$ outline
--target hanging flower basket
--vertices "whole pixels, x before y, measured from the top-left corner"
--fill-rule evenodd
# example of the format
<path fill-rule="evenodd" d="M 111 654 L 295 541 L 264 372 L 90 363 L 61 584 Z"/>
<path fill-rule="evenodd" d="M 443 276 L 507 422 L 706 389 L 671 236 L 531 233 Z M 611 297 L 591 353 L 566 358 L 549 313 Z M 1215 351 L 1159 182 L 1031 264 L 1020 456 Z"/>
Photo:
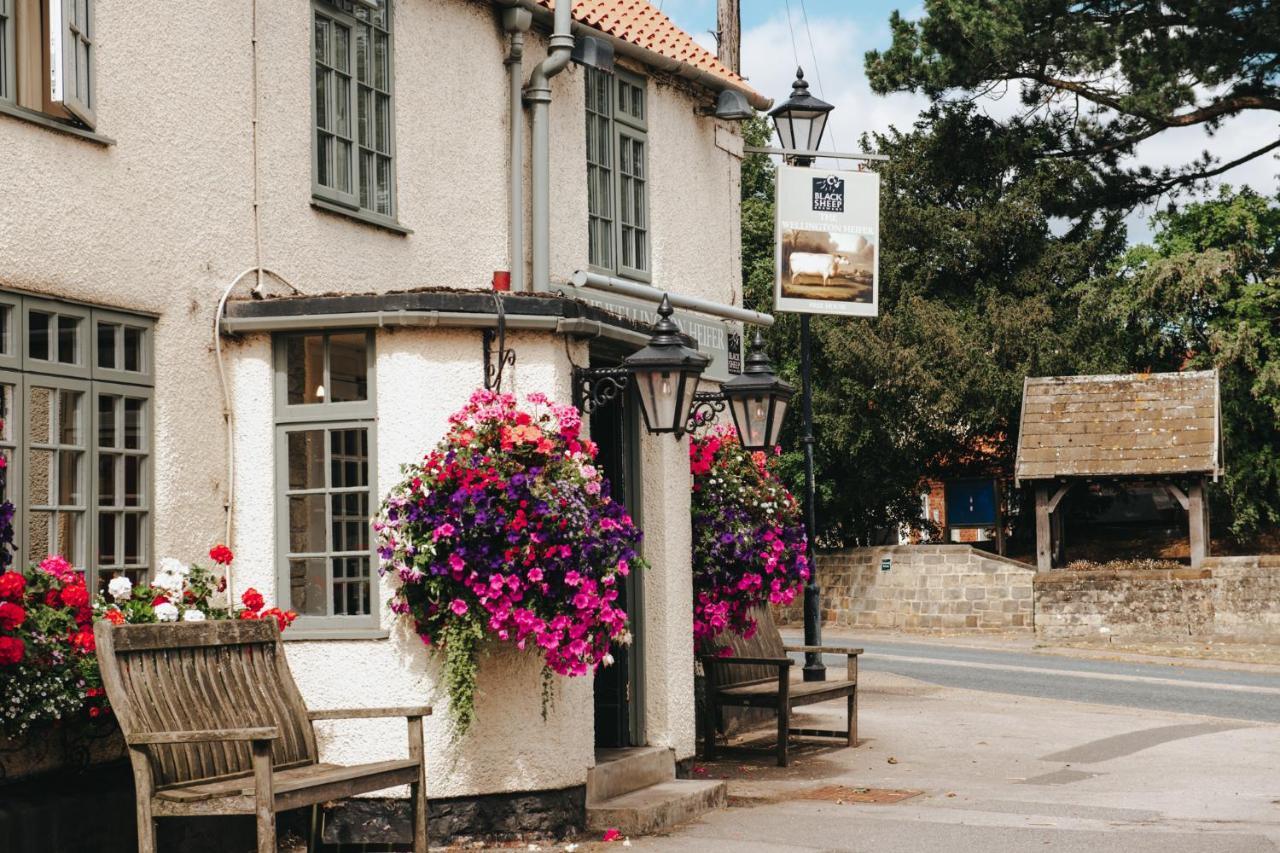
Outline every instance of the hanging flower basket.
<path fill-rule="evenodd" d="M 396 585 L 390 608 L 410 622 L 423 643 L 441 648 L 445 662 L 445 682 L 456 737 L 464 734 L 474 719 L 477 657 L 484 642 L 500 642 L 535 651 L 544 658 L 544 675 L 584 676 L 612 662 L 611 643 L 628 641 L 625 612 L 616 606 L 619 579 L 636 566 L 641 535 L 623 506 L 609 497 L 609 486 L 594 463 L 596 446 L 580 437 L 581 417 L 576 408 L 550 403 L 543 394 L 530 394 L 523 409 L 512 395 L 478 390 L 465 407 L 450 417 L 450 432 L 421 462 L 403 468 L 404 479 L 390 491 L 373 523 L 380 554 L 380 571 Z"/>
<path fill-rule="evenodd" d="M 810 575 L 806 538 L 798 503 L 774 472 L 775 459 L 761 451 L 750 453 L 743 448 L 732 427 L 720 426 L 690 440 L 690 463 L 693 476 L 692 512 L 695 645 L 701 649 L 714 649 L 722 632 L 731 631 L 749 639 L 757 628 L 749 613 L 753 607 L 771 604 L 782 606 L 789 605 Z M 718 650 L 729 655 L 728 647 Z"/>

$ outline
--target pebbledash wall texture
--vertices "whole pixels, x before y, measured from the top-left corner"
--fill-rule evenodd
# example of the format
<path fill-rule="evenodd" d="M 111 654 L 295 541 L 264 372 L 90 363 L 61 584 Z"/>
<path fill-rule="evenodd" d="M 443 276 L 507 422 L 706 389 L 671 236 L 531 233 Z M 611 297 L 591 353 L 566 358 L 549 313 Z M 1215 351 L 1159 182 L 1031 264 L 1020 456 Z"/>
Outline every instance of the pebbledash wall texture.
<path fill-rule="evenodd" d="M 818 554 L 818 569 L 824 624 L 854 628 L 890 628 L 933 631 L 1030 631 L 1033 625 L 1032 566 L 963 545 L 908 545 L 859 548 Z M 788 622 L 799 623 L 803 615 L 799 601 L 781 613 Z"/>
<path fill-rule="evenodd" d="M 212 15 L 192 5 L 159 11 L 157 3 L 101 4 L 96 13 L 97 131 L 115 141 L 104 145 L 1 115 L 0 287 L 155 315 L 154 555 L 198 561 L 223 534 L 227 463 L 219 382 L 211 335 L 218 300 L 237 273 L 255 264 L 251 2 L 236 0 Z M 262 262 L 304 294 L 381 293 L 419 286 L 486 289 L 492 271 L 512 267 L 508 254 L 508 85 L 499 15 L 489 2 L 405 0 L 394 4 L 396 196 L 402 235 L 311 206 L 312 105 L 311 4 L 277 2 L 258 14 L 258 132 Z M 299 686 L 311 708 L 434 703 L 437 713 L 427 724 L 428 792 L 433 799 L 574 789 L 593 764 L 592 681 L 557 679 L 551 712 L 542 719 L 539 663 L 533 655 L 497 651 L 482 664 L 477 722 L 463 742 L 451 742 L 437 661 L 383 610 L 383 639 L 292 641 L 286 647 Z M 647 78 L 652 277 L 655 285 L 730 304 L 741 303 L 738 211 L 740 138 L 736 126 L 697 113 L 715 94 L 620 58 Z M 684 443 L 641 436 L 644 551 L 653 568 L 644 579 L 646 672 L 644 714 L 648 744 L 671 747 L 679 760 L 693 755 L 689 474 Z M 377 477 L 380 492 L 445 432 L 446 419 L 482 381 L 480 331 L 441 328 L 376 331 Z M 254 334 L 223 341 L 234 421 L 236 589 L 254 586 L 277 601 L 271 337 Z M 552 82 L 551 269 L 553 282 L 588 264 L 584 73 L 572 64 Z M 586 344 L 543 333 L 513 333 L 508 339 L 519 354 L 507 388 L 569 400 L 571 362 L 587 364 Z M 403 743 L 402 721 L 329 722 L 318 728 L 324 761 L 356 762 L 396 756 Z M 536 27 L 526 42 L 525 73 L 545 55 L 545 35 Z"/>

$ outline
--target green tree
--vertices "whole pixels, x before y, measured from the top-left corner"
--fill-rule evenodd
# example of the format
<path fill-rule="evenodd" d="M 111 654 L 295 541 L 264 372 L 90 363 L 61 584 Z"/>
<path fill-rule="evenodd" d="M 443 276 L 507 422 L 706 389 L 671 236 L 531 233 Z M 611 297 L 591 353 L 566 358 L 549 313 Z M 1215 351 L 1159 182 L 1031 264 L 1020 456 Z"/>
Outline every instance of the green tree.
<path fill-rule="evenodd" d="M 966 464 L 1010 464 L 1024 375 L 1116 370 L 1124 361 L 1126 328 L 1083 310 L 1084 284 L 1108 272 L 1123 249 L 1124 229 L 1114 216 L 1053 233 L 1045 205 L 1079 164 L 1037 159 L 1043 136 L 1031 126 L 1012 134 L 968 105 L 940 105 L 924 115 L 910 132 L 893 131 L 864 140 L 865 147 L 890 155 L 879 167 L 881 179 L 880 317 L 870 319 L 815 316 L 813 360 L 819 534 L 826 544 L 866 543 L 883 529 L 920 520 L 920 480 L 928 474 L 963 474 Z M 773 279 L 773 175 L 763 158 L 748 158 L 743 168 L 743 264 L 747 305 L 771 311 Z M 769 335 L 771 353 L 785 376 L 798 385 L 799 350 L 797 317 L 782 315 Z M 783 469 L 795 490 L 802 484 L 798 399 L 785 429 Z M 767 140 L 767 127 L 749 126 L 748 144 Z M 987 457 L 974 459 L 975 450 L 991 445 Z"/>
<path fill-rule="evenodd" d="M 1214 522 L 1225 519 L 1230 532 L 1241 541 L 1280 523 L 1280 337 L 1280 205 L 1246 188 L 1238 192 L 1223 186 L 1217 197 L 1156 215 L 1154 244 L 1133 247 L 1113 272 L 1090 283 L 1082 300 L 1090 309 L 1112 320 L 1133 343 L 1129 361 L 1136 368 L 1163 370 L 1216 368 L 1219 372 L 1226 473 L 1220 489 L 1210 492 L 1219 511 Z"/>
<path fill-rule="evenodd" d="M 1250 153 L 1225 163 L 1205 152 L 1177 166 L 1159 169 L 1124 165 L 1138 143 L 1170 129 L 1201 126 L 1213 133 L 1228 118 L 1252 111 L 1280 112 L 1280 13 L 1272 0 L 1090 0 L 926 0 L 924 19 L 912 23 L 896 12 L 891 16 L 892 42 L 889 49 L 866 54 L 866 73 L 875 92 L 921 91 L 936 100 L 968 100 L 978 94 L 1000 94 L 1015 87 L 1026 110 L 1016 123 L 1030 124 L 1047 136 L 1044 156 L 1073 159 L 1086 165 L 1087 171 L 1074 174 L 1071 192 L 1047 201 L 1052 211 L 1086 213 L 1098 206 L 1124 208 L 1183 188 L 1203 186 L 1204 180 L 1280 148 L 1280 132 L 1258 137 Z"/>

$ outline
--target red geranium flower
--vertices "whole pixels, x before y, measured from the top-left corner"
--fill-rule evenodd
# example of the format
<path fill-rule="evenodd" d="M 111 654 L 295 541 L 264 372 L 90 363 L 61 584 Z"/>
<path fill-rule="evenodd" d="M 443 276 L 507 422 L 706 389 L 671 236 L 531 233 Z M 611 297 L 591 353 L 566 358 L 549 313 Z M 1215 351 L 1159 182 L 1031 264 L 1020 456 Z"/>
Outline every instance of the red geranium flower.
<path fill-rule="evenodd" d="M 263 596 L 253 588 L 248 588 L 242 595 L 241 599 L 244 605 L 251 611 L 255 613 L 261 610 L 265 602 Z"/>
<path fill-rule="evenodd" d="M 69 607 L 76 608 L 87 605 L 89 601 L 89 595 L 83 582 L 69 584 L 62 589 L 61 594 L 61 599 L 64 605 Z"/>
<path fill-rule="evenodd" d="M 226 545 L 220 544 L 211 549 L 209 553 L 210 558 L 216 563 L 223 565 L 229 564 L 233 559 L 233 553 Z"/>
<path fill-rule="evenodd" d="M 287 629 L 292 622 L 298 617 L 295 611 L 281 611 L 278 607 L 273 607 L 263 611 L 260 615 L 260 618 L 266 618 L 270 617 L 275 619 L 281 632 Z"/>
<path fill-rule="evenodd" d="M 6 571 L 0 575 L 0 599 L 15 601 L 20 601 L 23 596 L 26 583 L 25 578 L 21 573 L 14 571 Z"/>
<path fill-rule="evenodd" d="M 107 610 L 104 615 L 106 619 L 114 624 L 124 624 L 126 620 L 124 614 L 118 609 L 113 608 Z"/>
<path fill-rule="evenodd" d="M 8 665 L 20 663 L 24 657 L 25 651 L 25 646 L 22 640 L 17 637 L 6 637 L 0 637 L 0 665 Z"/>
<path fill-rule="evenodd" d="M 92 706 L 88 709 L 88 713 L 91 718 L 95 718 L 99 716 L 102 712 L 100 708 L 96 706 Z"/>
<path fill-rule="evenodd" d="M 169 603 L 169 599 L 163 595 L 157 595 L 150 604 L 153 608 L 161 604 Z"/>
<path fill-rule="evenodd" d="M 59 589 L 49 589 L 45 595 L 44 602 L 45 605 L 52 608 L 58 608 L 62 607 Z"/>
<path fill-rule="evenodd" d="M 95 639 L 91 629 L 82 629 L 72 634 L 70 640 L 73 649 L 83 654 L 90 654 L 94 652 L 96 647 Z"/>
<path fill-rule="evenodd" d="M 8 601 L 0 602 L 0 629 L 8 631 L 13 631 L 23 623 L 26 617 L 26 610 L 21 606 Z"/>
<path fill-rule="evenodd" d="M 238 618 L 241 620 L 255 620 L 259 618 L 258 613 L 248 609 L 239 611 Z"/>

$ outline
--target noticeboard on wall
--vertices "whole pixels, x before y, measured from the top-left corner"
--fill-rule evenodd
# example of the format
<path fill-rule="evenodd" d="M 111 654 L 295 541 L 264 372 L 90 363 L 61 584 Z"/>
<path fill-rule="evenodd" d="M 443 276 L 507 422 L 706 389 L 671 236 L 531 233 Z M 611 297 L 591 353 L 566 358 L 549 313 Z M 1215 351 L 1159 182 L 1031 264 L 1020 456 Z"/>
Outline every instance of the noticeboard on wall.
<path fill-rule="evenodd" d="M 775 309 L 779 311 L 873 317 L 878 313 L 879 217 L 879 175 L 874 172 L 831 170 L 783 165 L 777 172 Z"/>

